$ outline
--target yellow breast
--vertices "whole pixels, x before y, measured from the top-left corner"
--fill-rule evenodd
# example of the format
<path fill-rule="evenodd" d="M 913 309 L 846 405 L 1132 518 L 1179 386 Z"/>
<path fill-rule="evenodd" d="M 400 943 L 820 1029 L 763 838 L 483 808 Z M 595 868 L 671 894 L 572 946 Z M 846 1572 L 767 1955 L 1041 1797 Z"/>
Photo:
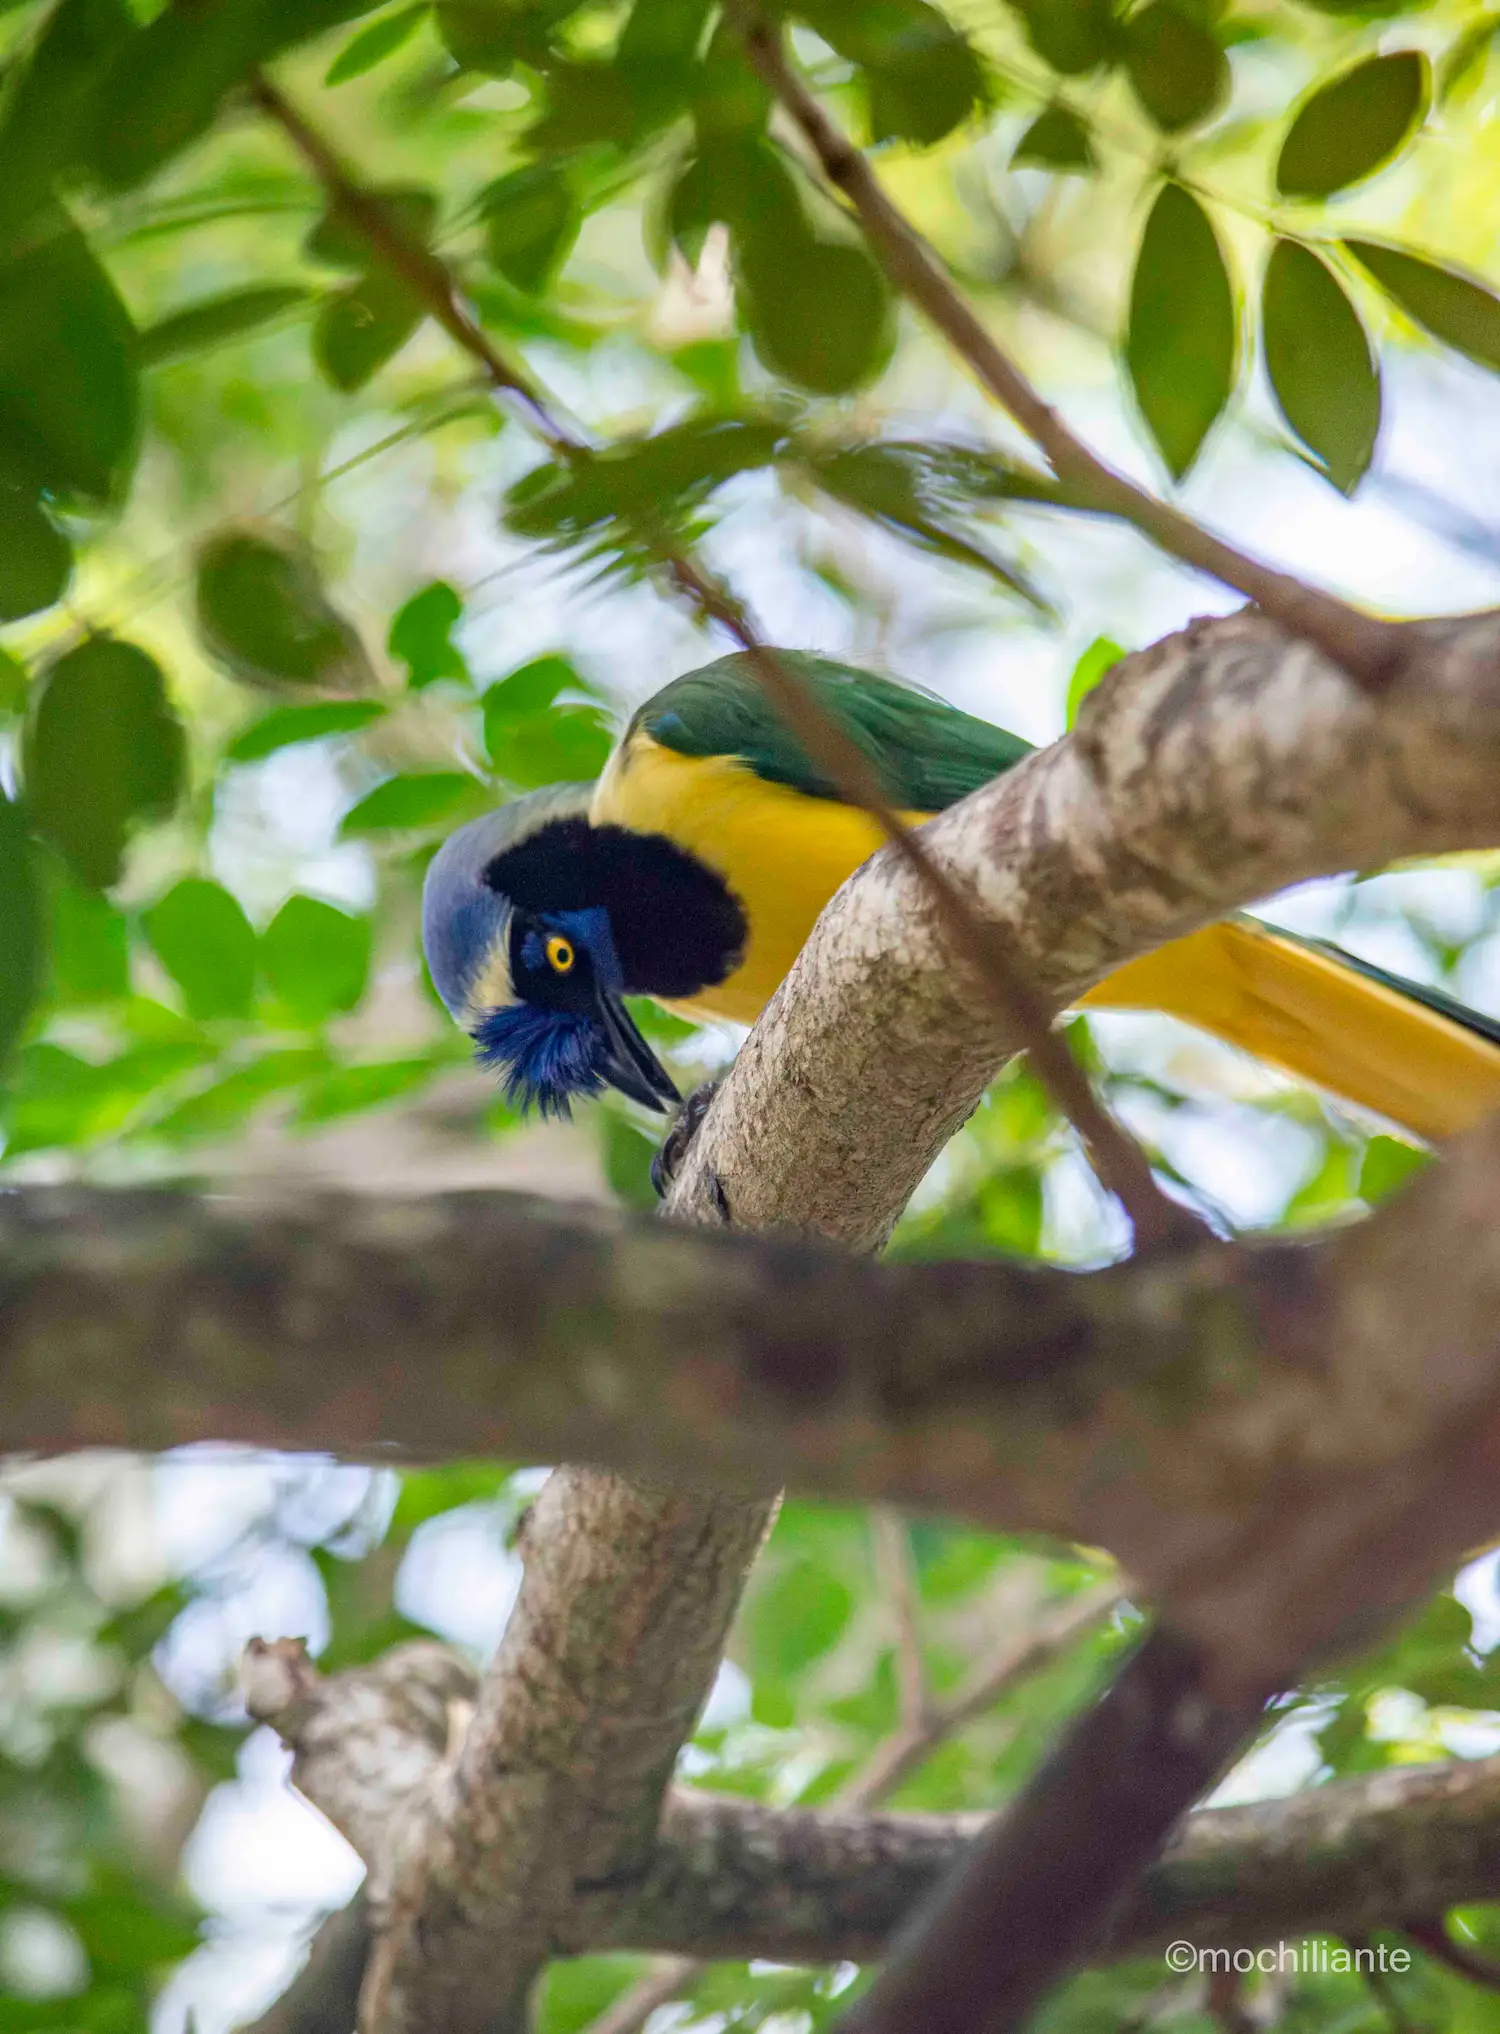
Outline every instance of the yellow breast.
<path fill-rule="evenodd" d="M 613 755 L 597 788 L 589 815 L 594 822 L 662 834 L 720 873 L 745 910 L 750 932 L 740 966 L 727 980 L 674 1007 L 693 1017 L 753 1022 L 794 961 L 821 910 L 845 879 L 882 843 L 879 824 L 859 810 L 760 779 L 750 767 L 730 757 L 689 757 L 665 748 L 639 730 Z M 906 816 L 916 824 L 929 815 L 911 814 Z"/>

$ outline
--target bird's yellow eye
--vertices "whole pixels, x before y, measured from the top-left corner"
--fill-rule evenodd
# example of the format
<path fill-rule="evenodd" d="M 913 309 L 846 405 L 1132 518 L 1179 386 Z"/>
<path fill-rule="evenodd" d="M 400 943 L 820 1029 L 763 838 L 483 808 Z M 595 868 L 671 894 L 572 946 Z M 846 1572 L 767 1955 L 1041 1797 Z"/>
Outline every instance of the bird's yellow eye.
<path fill-rule="evenodd" d="M 561 935 L 555 934 L 548 938 L 545 948 L 546 957 L 553 970 L 560 974 L 568 974 L 575 964 L 575 950 L 570 941 Z"/>

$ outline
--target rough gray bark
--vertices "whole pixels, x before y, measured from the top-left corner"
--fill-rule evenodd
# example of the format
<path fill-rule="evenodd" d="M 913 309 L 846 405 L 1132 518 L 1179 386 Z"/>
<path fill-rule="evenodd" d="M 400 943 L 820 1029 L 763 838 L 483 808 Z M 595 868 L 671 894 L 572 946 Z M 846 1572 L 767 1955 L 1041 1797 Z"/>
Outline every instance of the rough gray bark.
<path fill-rule="evenodd" d="M 1288 1799 L 1194 1812 L 1111 1926 L 1101 1959 L 1151 1951 L 1182 1937 L 1201 1947 L 1249 1945 L 1320 1932 L 1346 1936 L 1433 1920 L 1455 1905 L 1500 1898 L 1500 1755 L 1481 1760 L 1395 1768 L 1310 1789 Z M 877 1958 L 894 1930 L 939 1886 L 990 1823 L 990 1816 L 789 1809 L 682 1788 L 672 1790 L 642 1871 L 616 1885 L 593 1888 L 576 1901 L 554 1946 L 558 1953 L 622 1949 L 816 1963 Z M 311 1674 L 299 1697 L 279 1709 L 277 1688 L 251 1680 L 251 1702 L 294 1748 L 296 1782 L 375 1858 L 383 1847 L 382 1825 L 408 1798 L 390 1776 L 440 1759 L 447 1739 L 445 1704 L 454 1689 L 473 1691 L 472 1669 L 440 1648 L 420 1645 L 324 1680 Z M 436 1699 L 414 1699 L 402 1682 L 414 1680 Z"/>

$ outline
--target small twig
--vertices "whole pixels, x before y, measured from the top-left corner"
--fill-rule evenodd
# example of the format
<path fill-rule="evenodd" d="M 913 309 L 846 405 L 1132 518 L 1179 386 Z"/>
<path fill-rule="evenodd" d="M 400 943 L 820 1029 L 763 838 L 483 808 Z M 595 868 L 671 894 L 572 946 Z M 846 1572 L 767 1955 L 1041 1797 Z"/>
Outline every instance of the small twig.
<path fill-rule="evenodd" d="M 898 1510 L 879 1504 L 871 1509 L 870 1522 L 881 1592 L 891 1604 L 896 1630 L 895 1663 L 899 1726 L 902 1731 L 918 1732 L 927 1724 L 930 1700 L 922 1653 L 918 1580 L 907 1523 Z"/>
<path fill-rule="evenodd" d="M 1057 1606 L 1030 1629 L 1011 1635 L 992 1659 L 976 1668 L 957 1692 L 943 1704 L 925 1702 L 920 1718 L 904 1713 L 897 1729 L 837 1791 L 831 1804 L 846 1811 L 872 1808 L 890 1796 L 905 1778 L 946 1741 L 996 1703 L 1017 1683 L 1041 1670 L 1088 1627 L 1098 1623 L 1113 1610 L 1122 1593 L 1115 1584 L 1101 1584 Z M 587 2034 L 640 2034 L 655 2009 L 679 1997 L 704 1964 L 674 1957 L 636 1984 L 590 2025 Z M 881 1506 L 872 1514 L 877 1534 L 884 1538 L 900 1516 Z"/>
<path fill-rule="evenodd" d="M 1408 658 L 1403 625 L 1382 620 L 1258 561 L 1127 479 L 1079 440 L 995 339 L 950 281 L 932 249 L 886 194 L 862 153 L 843 135 L 786 57 L 780 28 L 740 1 L 737 24 L 751 62 L 805 139 L 828 181 L 849 201 L 889 281 L 937 327 L 997 402 L 1030 436 L 1085 507 L 1129 521 L 1164 552 L 1238 590 L 1291 632 L 1312 642 L 1366 689 L 1377 691 L 1398 677 Z"/>
<path fill-rule="evenodd" d="M 980 920 L 960 891 L 902 820 L 868 760 L 786 663 L 762 641 L 738 600 L 691 555 L 657 538 L 651 541 L 658 560 L 701 615 L 718 623 L 742 646 L 775 710 L 848 802 L 869 812 L 931 895 L 938 918 L 956 954 L 971 965 L 993 1006 L 1030 1056 L 1040 1082 L 1077 1130 L 1103 1184 L 1118 1197 L 1132 1224 L 1139 1249 L 1202 1234 L 1198 1219 L 1162 1191 L 1140 1147 L 1101 1104 L 1040 1000 L 1027 983 L 1002 932 Z M 280 126 L 318 178 L 333 207 L 363 232 L 384 261 L 405 280 L 454 341 L 480 363 L 495 388 L 511 402 L 520 418 L 559 458 L 572 462 L 589 450 L 574 431 L 561 425 L 535 380 L 498 351 L 464 304 L 455 278 L 445 261 L 405 235 L 379 197 L 359 182 L 329 145 L 264 75 L 257 72 L 249 84 L 253 101 Z"/>
<path fill-rule="evenodd" d="M 1500 1962 L 1467 1945 L 1455 1941 L 1441 1922 L 1405 1924 L 1403 1932 L 1428 1955 L 1468 1981 L 1487 1989 L 1500 1991 Z"/>

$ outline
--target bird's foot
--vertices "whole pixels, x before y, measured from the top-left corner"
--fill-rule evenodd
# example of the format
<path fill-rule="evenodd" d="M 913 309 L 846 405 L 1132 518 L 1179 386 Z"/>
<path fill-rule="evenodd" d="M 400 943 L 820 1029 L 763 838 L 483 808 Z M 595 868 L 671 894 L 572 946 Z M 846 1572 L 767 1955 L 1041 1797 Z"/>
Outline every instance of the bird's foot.
<path fill-rule="evenodd" d="M 651 1182 L 659 1197 L 665 1198 L 674 1182 L 719 1085 L 716 1080 L 700 1084 L 685 1100 L 676 1119 L 653 1158 L 650 1172 Z"/>

